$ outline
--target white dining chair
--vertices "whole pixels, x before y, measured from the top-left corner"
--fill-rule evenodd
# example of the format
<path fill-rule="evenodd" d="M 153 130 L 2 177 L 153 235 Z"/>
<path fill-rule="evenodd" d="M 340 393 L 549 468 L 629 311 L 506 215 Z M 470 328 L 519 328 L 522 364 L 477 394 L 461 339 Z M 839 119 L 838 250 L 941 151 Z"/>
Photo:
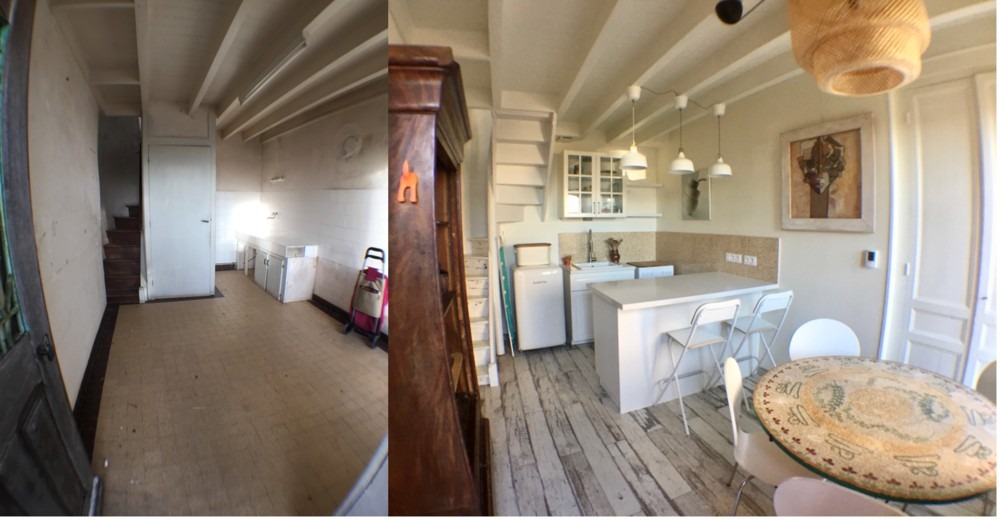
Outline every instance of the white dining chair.
<path fill-rule="evenodd" d="M 762 358 L 766 354 L 773 366 L 777 365 L 774 359 L 770 348 L 784 323 L 793 298 L 793 291 L 787 291 L 765 294 L 758 300 L 751 315 L 741 317 L 734 321 L 727 321 L 726 324 L 742 334 L 742 339 L 732 354 L 738 361 L 740 352 L 754 334 L 759 335 L 763 348 L 763 352 L 751 357 L 750 374 L 754 374 L 759 366 Z"/>
<path fill-rule="evenodd" d="M 738 315 L 741 303 L 738 298 L 724 301 L 707 303 L 701 305 L 695 310 L 690 327 L 667 332 L 666 347 L 672 363 L 672 372 L 668 377 L 656 383 L 667 386 L 672 378 L 677 392 L 686 434 L 690 434 L 679 381 L 680 376 L 679 369 L 684 358 L 689 350 L 701 348 L 707 346 L 712 355 L 719 377 L 723 377 L 723 370 L 721 364 L 721 358 L 732 336 L 733 329 L 728 327 L 728 335 L 722 336 L 719 330 L 705 326 L 727 320 L 735 320 Z M 679 358 L 675 360 L 672 347 L 674 342 L 680 345 L 683 349 Z M 716 354 L 712 347 L 717 344 L 723 344 L 720 354 Z M 665 386 L 661 396 L 669 387 Z"/>
<path fill-rule="evenodd" d="M 740 404 L 743 392 L 743 378 L 738 364 L 733 357 L 725 360 L 725 385 L 733 433 L 733 445 L 735 465 L 727 486 L 731 486 L 737 472 L 741 469 L 748 474 L 740 485 L 735 498 L 732 515 L 736 515 L 744 487 L 751 479 L 756 478 L 772 486 L 776 486 L 783 481 L 793 477 L 815 477 L 814 473 L 787 455 L 778 445 L 771 441 L 765 431 L 745 432 L 738 425 L 742 412 Z"/>
<path fill-rule="evenodd" d="M 860 356 L 860 344 L 856 335 L 850 327 L 840 321 L 824 318 L 809 321 L 801 325 L 792 335 L 789 346 L 789 358 L 793 360 L 809 357 L 826 356 Z"/>
<path fill-rule="evenodd" d="M 996 405 L 997 392 L 996 388 L 997 368 L 997 361 L 994 360 L 987 364 L 978 376 L 975 385 L 975 390 L 986 397 Z M 987 516 L 996 503 L 996 493 L 994 489 L 983 497 L 984 504 L 983 515 Z"/>
<path fill-rule="evenodd" d="M 996 387 L 997 371 L 997 362 L 995 359 L 985 366 L 978 376 L 975 385 L 976 391 L 985 396 L 996 405 L 997 393 Z"/>
<path fill-rule="evenodd" d="M 904 512 L 886 503 L 826 480 L 812 478 L 794 477 L 781 482 L 776 489 L 773 499 L 775 514 L 779 516 L 905 516 Z"/>

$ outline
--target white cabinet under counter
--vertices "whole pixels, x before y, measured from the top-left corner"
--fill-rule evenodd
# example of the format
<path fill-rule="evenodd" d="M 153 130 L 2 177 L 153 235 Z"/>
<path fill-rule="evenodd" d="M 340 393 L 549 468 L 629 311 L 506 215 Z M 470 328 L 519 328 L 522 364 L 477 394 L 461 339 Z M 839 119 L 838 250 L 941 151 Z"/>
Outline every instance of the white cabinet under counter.
<path fill-rule="evenodd" d="M 666 348 L 675 348 L 674 359 L 679 359 L 681 347 L 675 344 L 669 347 L 665 332 L 689 326 L 695 309 L 703 303 L 738 298 L 741 302 L 741 314 L 747 314 L 764 291 L 778 289 L 778 284 L 724 273 L 712 272 L 656 278 L 590 284 L 593 300 L 595 365 L 601 383 L 622 414 L 678 398 L 675 386 L 656 383 L 671 374 L 673 368 Z M 680 369 L 680 386 L 684 395 L 701 391 L 717 370 L 706 347 L 688 353 Z M 698 374 L 702 377 L 685 377 Z"/>
<path fill-rule="evenodd" d="M 244 273 L 248 275 L 252 268 L 255 283 L 281 302 L 287 302 L 311 299 L 314 289 L 317 265 L 318 246 L 290 237 L 261 237 L 237 232 L 237 241 L 239 249 L 243 251 Z"/>

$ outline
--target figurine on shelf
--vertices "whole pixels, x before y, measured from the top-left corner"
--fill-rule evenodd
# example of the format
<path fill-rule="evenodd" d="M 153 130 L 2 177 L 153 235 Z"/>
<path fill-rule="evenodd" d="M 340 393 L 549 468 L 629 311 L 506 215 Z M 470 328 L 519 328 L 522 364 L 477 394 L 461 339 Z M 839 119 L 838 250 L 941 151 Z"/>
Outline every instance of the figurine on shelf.
<path fill-rule="evenodd" d="M 611 262 L 616 264 L 619 263 L 620 258 L 620 254 L 618 250 L 619 246 L 624 240 L 623 238 L 617 240 L 609 237 L 606 241 L 610 247 L 609 258 Z"/>

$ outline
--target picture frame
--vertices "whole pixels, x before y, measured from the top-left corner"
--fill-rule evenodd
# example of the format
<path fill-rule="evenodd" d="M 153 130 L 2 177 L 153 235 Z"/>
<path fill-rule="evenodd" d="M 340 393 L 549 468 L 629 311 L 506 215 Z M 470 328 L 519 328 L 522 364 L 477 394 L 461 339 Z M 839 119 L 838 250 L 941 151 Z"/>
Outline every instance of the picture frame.
<path fill-rule="evenodd" d="M 781 229 L 838 232 L 874 233 L 875 207 L 873 116 L 867 113 L 840 120 L 782 133 L 780 139 L 782 174 Z"/>

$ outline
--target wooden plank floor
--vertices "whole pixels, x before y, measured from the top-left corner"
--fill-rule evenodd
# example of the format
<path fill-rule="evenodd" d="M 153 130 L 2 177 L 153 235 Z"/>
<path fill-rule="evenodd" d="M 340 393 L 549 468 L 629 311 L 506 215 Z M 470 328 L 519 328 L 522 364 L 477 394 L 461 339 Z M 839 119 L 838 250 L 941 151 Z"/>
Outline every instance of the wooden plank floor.
<path fill-rule="evenodd" d="M 499 357 L 501 387 L 481 387 L 485 412 L 491 423 L 495 509 L 497 515 L 703 516 L 730 515 L 737 486 L 745 475 L 741 473 L 730 487 L 726 485 L 733 468 L 731 424 L 722 386 L 685 398 L 691 435 L 685 435 L 677 401 L 625 414 L 618 414 L 612 401 L 601 386 L 595 370 L 593 346 L 555 347 Z M 745 488 L 738 515 L 774 515 L 772 503 L 773 488 L 753 479 Z M 976 500 L 944 506 L 910 506 L 907 511 L 911 515 L 953 515 L 972 516 L 982 514 L 983 502 Z"/>

